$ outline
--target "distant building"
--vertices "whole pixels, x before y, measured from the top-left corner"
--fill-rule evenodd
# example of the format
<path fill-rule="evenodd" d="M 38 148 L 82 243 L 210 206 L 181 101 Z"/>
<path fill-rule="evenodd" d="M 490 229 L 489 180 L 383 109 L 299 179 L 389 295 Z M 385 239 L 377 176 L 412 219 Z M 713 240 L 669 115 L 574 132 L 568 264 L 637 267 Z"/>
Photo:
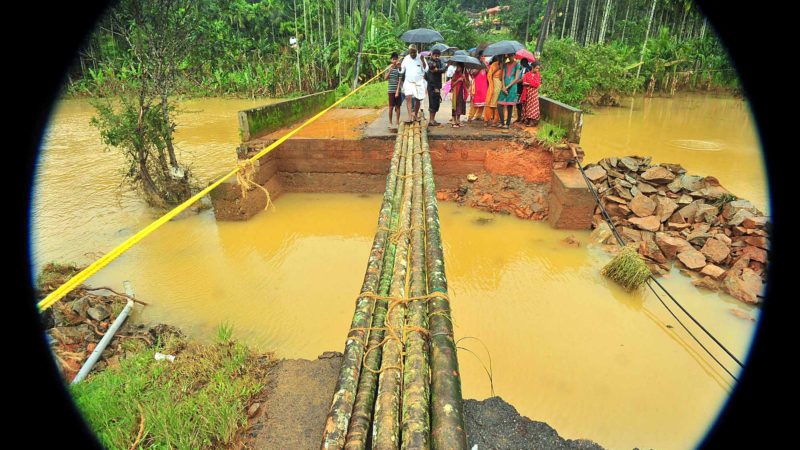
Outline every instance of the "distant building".
<path fill-rule="evenodd" d="M 506 5 L 499 5 L 492 8 L 489 8 L 476 14 L 477 17 L 472 18 L 470 22 L 470 26 L 480 26 L 486 24 L 492 24 L 495 30 L 500 30 L 504 24 L 500 18 L 501 11 L 506 11 L 510 9 L 510 6 Z"/>

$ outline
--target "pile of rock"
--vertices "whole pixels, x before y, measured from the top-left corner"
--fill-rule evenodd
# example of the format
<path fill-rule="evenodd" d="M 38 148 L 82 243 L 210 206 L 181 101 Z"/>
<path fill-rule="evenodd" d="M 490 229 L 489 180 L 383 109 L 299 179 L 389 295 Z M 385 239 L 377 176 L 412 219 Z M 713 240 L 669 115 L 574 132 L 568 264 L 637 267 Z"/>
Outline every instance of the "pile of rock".
<path fill-rule="evenodd" d="M 586 175 L 592 182 L 612 220 L 625 241 L 636 246 L 654 274 L 663 274 L 669 271 L 673 262 L 686 274 L 691 276 L 695 285 L 714 290 L 723 290 L 736 298 L 751 304 L 759 303 L 766 272 L 769 246 L 769 219 L 747 200 L 738 199 L 720 185 L 717 178 L 686 175 L 686 170 L 677 164 L 650 164 L 651 157 L 609 157 L 585 167 Z M 595 239 L 609 245 L 616 242 L 597 207 L 593 223 Z"/>
<path fill-rule="evenodd" d="M 437 199 L 441 201 L 454 201 L 460 204 L 494 213 L 513 215 L 521 219 L 544 220 L 547 216 L 547 186 L 543 184 L 528 183 L 520 177 L 490 174 L 485 172 L 478 176 L 471 173 L 467 178 L 468 183 L 462 183 L 457 190 L 437 190 Z"/>
<path fill-rule="evenodd" d="M 53 305 L 44 315 L 46 332 L 51 338 L 51 346 L 62 374 L 67 382 L 71 381 L 94 350 L 103 336 L 127 302 L 126 298 L 108 290 L 95 290 L 89 291 L 81 287 L 75 290 L 70 297 Z M 140 340 L 151 347 L 162 335 L 169 333 L 180 335 L 180 331 L 173 329 L 165 330 L 163 324 L 152 328 L 134 324 L 128 319 L 118 331 L 94 367 L 93 372 L 118 365 L 121 357 L 126 355 L 127 347 L 121 344 L 128 339 Z"/>

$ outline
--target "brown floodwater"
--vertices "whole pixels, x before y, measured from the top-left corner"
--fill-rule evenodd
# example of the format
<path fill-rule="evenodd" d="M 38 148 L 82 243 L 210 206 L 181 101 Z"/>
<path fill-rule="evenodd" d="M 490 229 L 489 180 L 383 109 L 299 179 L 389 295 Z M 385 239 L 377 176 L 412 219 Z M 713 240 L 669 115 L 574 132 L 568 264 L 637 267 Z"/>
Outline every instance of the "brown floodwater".
<path fill-rule="evenodd" d="M 748 104 L 744 99 L 686 94 L 670 98 L 630 98 L 623 100 L 623 106 L 600 108 L 585 116 L 581 144 L 586 153 L 585 162 L 596 162 L 603 157 L 636 154 L 653 157 L 653 162 L 681 163 L 689 174 L 705 176 L 710 175 L 717 177 L 723 186 L 739 197 L 748 199 L 761 210 L 769 213 L 769 197 L 766 172 L 757 132 Z"/>
<path fill-rule="evenodd" d="M 79 263 L 89 263 L 121 242 L 158 217 L 134 192 L 123 185 L 124 158 L 118 150 L 106 148 L 100 141 L 99 131 L 89 123 L 95 111 L 88 100 L 61 100 L 51 115 L 50 123 L 45 133 L 36 171 L 31 213 L 32 229 L 32 249 L 36 271 L 48 261 L 73 261 Z M 276 101 L 271 99 L 250 100 L 205 99 L 181 102 L 175 138 L 176 151 L 179 161 L 190 167 L 202 184 L 232 169 L 236 163 L 235 149 L 239 140 L 237 111 Z"/>
<path fill-rule="evenodd" d="M 714 420 L 732 388 L 729 378 L 698 348 L 649 291 L 628 294 L 599 275 L 599 270 L 611 257 L 590 243 L 589 233 L 552 230 L 547 224 L 488 214 L 446 202 L 439 205 L 446 266 L 453 304 L 456 339 L 461 338 L 459 354 L 465 398 L 486 398 L 493 392 L 483 365 L 491 366 L 493 389 L 526 416 L 549 423 L 565 438 L 589 438 L 608 448 L 692 449 Z M 342 350 L 369 253 L 381 199 L 379 195 L 335 194 L 285 194 L 276 201 L 276 210 L 259 214 L 247 222 L 216 222 L 211 210 L 168 223 L 92 278 L 90 284 L 121 288 L 122 280 L 131 280 L 138 296 L 152 305 L 134 312 L 137 320 L 175 324 L 197 339 L 210 340 L 221 323 L 231 324 L 237 337 L 263 351 L 274 351 L 280 357 L 313 358 L 325 350 Z M 97 132 L 87 124 L 92 109 L 83 101 L 68 101 L 60 106 L 45 142 L 34 204 L 33 252 L 38 267 L 49 260 L 87 262 L 98 252 L 109 250 L 150 221 L 155 215 L 129 192 L 119 193 L 118 161 L 97 142 Z M 209 179 L 231 166 L 238 137 L 235 111 L 256 103 L 229 100 L 205 100 L 189 103 L 194 111 L 179 129 L 179 144 L 193 159 L 194 172 Z M 741 359 L 745 357 L 756 323 L 733 315 L 733 309 L 757 319 L 759 311 L 727 296 L 697 289 L 675 270 L 661 282 L 702 322 Z M 601 110 L 587 118 L 582 138 L 588 161 L 612 154 L 611 148 L 632 148 L 625 138 L 615 145 L 606 129 L 621 109 Z M 716 169 L 716 160 L 677 158 L 669 143 L 649 146 L 656 161 L 681 162 L 691 173 L 712 174 L 739 196 L 745 191 L 724 178 L 738 174 Z M 760 163 L 729 170 L 752 180 L 754 202 L 768 198 Z M 733 106 L 724 108 L 714 102 L 733 102 L 727 99 L 691 100 L 707 106 L 687 110 L 686 114 L 706 115 L 710 107 L 748 118 Z M 650 103 L 649 117 L 660 122 L 667 119 L 653 107 L 678 109 L 683 99 Z M 740 148 L 744 158 L 760 161 L 757 139 L 753 147 L 726 140 L 726 148 Z M 743 135 L 738 128 L 751 125 L 717 117 L 731 127 L 730 133 L 714 128 L 721 136 Z M 621 128 L 641 120 L 642 109 L 617 118 Z M 718 134 L 705 136 L 697 132 L 674 138 L 717 142 Z M 560 241 L 573 234 L 582 245 L 573 249 Z M 601 133 L 603 145 L 591 143 L 596 133 Z M 685 122 L 678 113 L 668 116 Z"/>

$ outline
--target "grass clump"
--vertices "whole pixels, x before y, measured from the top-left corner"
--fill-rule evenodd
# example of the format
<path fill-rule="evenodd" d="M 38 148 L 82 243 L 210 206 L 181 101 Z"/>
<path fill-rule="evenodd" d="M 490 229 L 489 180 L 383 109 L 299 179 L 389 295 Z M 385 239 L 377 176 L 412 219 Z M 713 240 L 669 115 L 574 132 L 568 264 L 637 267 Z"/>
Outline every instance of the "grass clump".
<path fill-rule="evenodd" d="M 718 208 L 722 208 L 726 204 L 739 199 L 736 196 L 728 193 L 723 193 L 720 197 L 716 198 L 711 204 Z"/>
<path fill-rule="evenodd" d="M 388 99 L 387 95 L 388 89 L 388 80 L 381 82 L 374 82 L 366 86 L 340 104 L 338 107 L 351 109 L 362 108 L 378 108 L 388 106 Z"/>
<path fill-rule="evenodd" d="M 551 123 L 542 121 L 537 128 L 536 137 L 544 144 L 549 147 L 553 147 L 561 143 L 567 137 L 567 130 Z"/>
<path fill-rule="evenodd" d="M 651 273 L 644 261 L 637 251 L 629 247 L 623 247 L 619 253 L 600 271 L 605 276 L 619 284 L 629 291 L 632 291 L 638 288 L 650 277 Z"/>
<path fill-rule="evenodd" d="M 228 323 L 223 323 L 218 326 L 217 331 L 217 339 L 219 343 L 226 343 L 231 341 L 233 332 L 233 326 Z"/>
<path fill-rule="evenodd" d="M 76 404 L 102 444 L 110 449 L 150 448 L 202 449 L 223 447 L 232 443 L 239 428 L 247 423 L 246 411 L 251 399 L 262 390 L 266 372 L 266 360 L 257 356 L 241 344 L 230 340 L 210 345 L 187 343 L 181 338 L 170 338 L 166 343 L 140 349 L 120 361 L 120 366 L 103 371 L 70 388 Z M 175 362 L 153 359 L 156 352 L 176 354 Z"/>

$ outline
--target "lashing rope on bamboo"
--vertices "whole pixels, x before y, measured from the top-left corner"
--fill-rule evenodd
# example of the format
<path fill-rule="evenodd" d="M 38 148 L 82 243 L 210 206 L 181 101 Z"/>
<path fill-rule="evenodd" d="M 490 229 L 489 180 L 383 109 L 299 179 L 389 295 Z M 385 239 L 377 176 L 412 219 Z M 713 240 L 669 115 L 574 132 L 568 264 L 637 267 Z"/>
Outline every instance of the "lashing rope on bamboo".
<path fill-rule="evenodd" d="M 377 230 L 382 231 L 386 231 L 390 233 L 389 238 L 390 242 L 396 245 L 399 241 L 405 234 L 418 229 L 418 227 L 410 226 L 412 227 L 402 227 L 398 229 L 395 229 L 387 227 L 378 227 Z"/>
<path fill-rule="evenodd" d="M 359 341 L 366 349 L 362 359 L 363 368 L 373 373 L 379 374 L 387 370 L 393 369 L 402 370 L 402 366 L 390 366 L 375 370 L 369 367 L 366 363 L 367 356 L 371 351 L 383 346 L 390 340 L 394 339 L 400 343 L 404 351 L 406 343 L 406 331 L 418 332 L 424 337 L 429 340 L 435 336 L 440 336 L 444 335 L 454 337 L 452 333 L 438 333 L 432 334 L 428 329 L 421 327 L 405 325 L 401 328 L 403 335 L 403 339 L 398 335 L 396 329 L 387 323 L 385 318 L 384 323 L 385 327 L 361 327 L 351 328 L 348 333 L 355 331 L 363 331 L 367 332 L 376 331 L 388 331 L 391 335 L 386 337 L 378 344 L 374 346 L 368 346 L 364 341 Z M 405 296 L 401 297 L 393 296 L 385 296 L 379 295 L 373 292 L 365 292 L 360 294 L 358 298 L 366 298 L 375 301 L 379 300 L 388 302 L 388 306 L 386 316 L 388 318 L 391 311 L 396 307 L 402 304 L 407 304 L 413 301 L 428 301 L 438 298 L 450 303 L 450 297 L 446 293 L 435 291 L 428 294 L 417 296 Z M 435 315 L 446 317 L 452 324 L 453 322 L 451 315 L 444 311 L 439 311 L 427 314 L 428 319 Z"/>
<path fill-rule="evenodd" d="M 355 318 L 347 334 L 346 351 L 359 348 L 361 359 L 345 360 L 323 439 L 322 448 L 364 449 L 366 445 L 365 436 L 372 430 L 372 445 L 395 446 L 406 448 L 429 448 L 436 441 L 439 448 L 465 449 L 460 389 L 452 392 L 434 391 L 432 378 L 453 377 L 459 386 L 457 364 L 442 364 L 442 358 L 455 357 L 453 326 L 444 270 L 429 149 L 424 129 L 417 125 L 399 130 L 394 156 L 401 158 L 386 180 L 394 179 L 397 184 L 389 212 L 394 217 L 391 222 L 381 221 L 375 234 L 385 241 L 384 257 L 395 263 L 384 263 L 379 289 L 374 283 L 372 289 L 364 287 L 356 302 L 356 313 L 367 319 Z M 339 390 L 346 383 L 351 387 L 354 374 L 358 390 Z M 442 353 L 442 348 L 452 348 L 451 352 Z M 435 352 L 438 359 L 433 360 L 430 352 Z M 432 432 L 435 423 L 436 437 Z"/>

